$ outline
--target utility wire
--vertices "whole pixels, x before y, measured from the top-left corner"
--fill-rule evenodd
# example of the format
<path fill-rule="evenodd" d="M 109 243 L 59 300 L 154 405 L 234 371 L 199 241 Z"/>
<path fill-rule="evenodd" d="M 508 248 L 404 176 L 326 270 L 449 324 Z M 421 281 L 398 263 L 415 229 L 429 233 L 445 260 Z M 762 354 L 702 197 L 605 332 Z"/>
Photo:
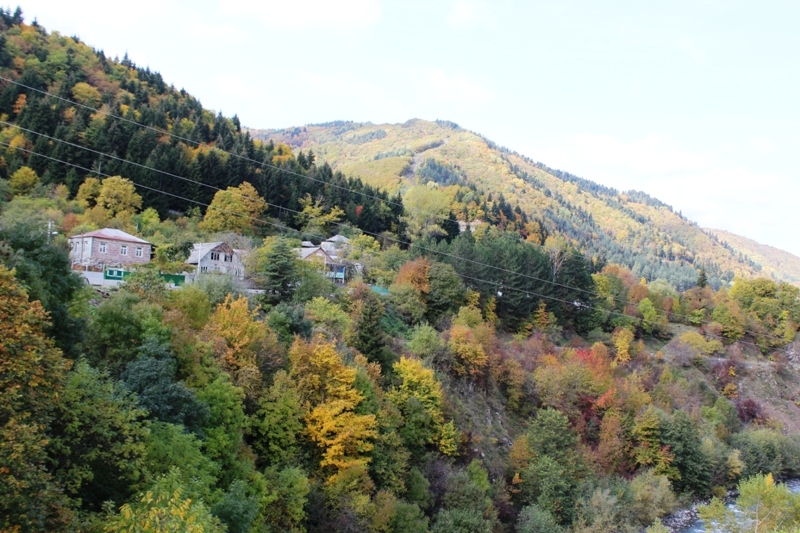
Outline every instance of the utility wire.
<path fill-rule="evenodd" d="M 473 281 L 496 286 L 500 290 L 512 290 L 524 294 L 528 297 L 533 296 L 550 300 L 581 308 L 594 310 L 602 313 L 629 318 L 635 318 L 620 312 L 604 309 L 581 302 L 567 300 L 525 289 L 518 288 L 500 281 L 489 280 L 463 275 L 459 275 L 464 279 L 469 279 Z M 283 230 L 295 232 L 299 234 L 309 234 L 320 237 L 324 237 L 324 235 L 300 231 L 282 224 L 276 223 L 234 211 L 222 209 L 196 200 L 137 183 L 131 180 L 134 185 L 141 188 L 176 198 L 212 209 L 249 219 L 260 224 L 267 224 Z M 18 150 L 92 173 L 109 177 L 108 174 L 97 172 L 82 166 L 14 145 L 0 141 L 0 145 Z M 432 250 L 410 243 L 389 237 L 387 239 L 397 243 L 416 247 L 421 250 L 447 256 L 459 260 L 464 260 L 480 265 L 496 268 L 492 265 L 478 262 L 436 250 Z M 740 340 L 738 342 L 760 348 L 757 344 Z M 144 166 L 148 169 L 157 172 L 163 172 L 159 170 Z M 363 233 L 378 237 L 382 236 L 368 232 Z M 193 181 L 179 176 L 174 176 L 184 180 Z M 783 340 L 776 337 L 770 337 L 776 340 Z M 271 204 L 265 202 L 269 206 L 278 207 Z M 343 224 L 336 224 L 340 226 L 346 226 Z M 746 332 L 754 334 L 751 330 Z M 516 272 L 508 271 L 516 275 Z M 288 210 L 298 213 L 298 211 Z M 761 335 L 765 337 L 771 336 Z"/>
<path fill-rule="evenodd" d="M 21 127 L 9 122 L 0 120 L 1 124 L 57 142 L 93 153 L 102 157 L 106 157 L 126 164 L 130 164 L 140 168 L 194 184 L 198 184 L 204 187 L 219 191 L 223 190 L 218 187 L 200 182 L 172 173 L 112 155 L 26 128 Z M 365 231 L 369 235 L 395 241 L 396 243 L 411 247 L 415 245 L 418 249 L 428 252 L 446 256 L 455 259 L 469 262 L 479 266 L 489 267 L 510 274 L 523 277 L 544 283 L 600 297 L 598 293 L 527 274 L 517 272 L 507 269 L 457 256 L 436 250 L 432 250 L 409 242 L 389 238 Z M 267 206 L 297 214 L 302 212 L 285 207 L 265 202 Z M 758 335 L 780 341 L 784 340 L 772 335 L 754 332 L 749 330 L 743 330 L 754 336 Z M 184 199 L 183 197 L 138 184 L 142 187 L 175 197 Z M 657 313 L 667 318 L 671 315 L 668 311 L 655 309 Z M 687 315 L 673 313 L 672 316 L 688 320 L 692 318 Z M 613 301 L 625 305 L 629 303 L 618 298 L 612 297 Z M 296 229 L 281 225 L 275 226 L 301 233 Z M 240 193 L 234 193 L 239 197 L 249 199 L 248 195 Z M 702 321 L 707 326 L 712 321 Z M 43 157 L 48 157 L 41 154 L 33 154 Z M 337 223 L 338 227 L 346 224 Z M 231 210 L 226 212 L 233 213 Z M 185 199 L 189 201 L 195 200 Z"/>

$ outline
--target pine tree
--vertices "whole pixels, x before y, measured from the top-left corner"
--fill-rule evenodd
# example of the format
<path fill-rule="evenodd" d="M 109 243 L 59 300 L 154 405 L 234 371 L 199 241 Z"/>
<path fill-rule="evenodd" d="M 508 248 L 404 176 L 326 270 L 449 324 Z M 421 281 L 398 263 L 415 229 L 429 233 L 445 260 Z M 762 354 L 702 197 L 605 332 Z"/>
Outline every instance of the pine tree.
<path fill-rule="evenodd" d="M 384 371 L 388 371 L 391 365 L 391 361 L 386 361 L 385 351 L 386 341 L 380 323 L 385 311 L 382 303 L 375 294 L 366 291 L 362 304 L 361 310 L 356 322 L 355 333 L 352 343 L 353 347 L 357 349 L 372 362 L 379 362 L 382 366 Z"/>
<path fill-rule="evenodd" d="M 296 262 L 298 258 L 296 253 L 291 247 L 288 240 L 284 238 L 278 238 L 266 253 L 263 270 L 258 275 L 262 282 L 262 286 L 265 291 L 264 298 L 266 303 L 273 305 L 288 299 L 293 295 L 298 277 Z"/>
<path fill-rule="evenodd" d="M 696 285 L 701 288 L 702 288 L 706 287 L 708 282 L 707 278 L 707 274 L 704 268 L 701 268 L 697 281 Z"/>

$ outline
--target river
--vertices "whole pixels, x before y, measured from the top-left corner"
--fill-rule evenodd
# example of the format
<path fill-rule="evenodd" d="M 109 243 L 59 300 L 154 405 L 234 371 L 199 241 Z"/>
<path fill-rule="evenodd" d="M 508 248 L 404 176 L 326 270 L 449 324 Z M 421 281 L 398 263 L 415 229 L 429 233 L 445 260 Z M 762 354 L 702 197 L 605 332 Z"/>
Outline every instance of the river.
<path fill-rule="evenodd" d="M 698 518 L 682 529 L 678 530 L 677 533 L 708 533 L 702 521 Z M 785 482 L 785 483 L 793 493 L 800 493 L 800 479 L 793 479 Z"/>

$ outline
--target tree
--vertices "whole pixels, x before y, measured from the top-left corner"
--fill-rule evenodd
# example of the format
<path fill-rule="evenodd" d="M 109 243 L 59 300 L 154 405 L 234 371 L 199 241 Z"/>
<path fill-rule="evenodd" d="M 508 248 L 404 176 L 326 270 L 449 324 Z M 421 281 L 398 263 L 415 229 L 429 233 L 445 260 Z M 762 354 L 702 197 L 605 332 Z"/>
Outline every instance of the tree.
<path fill-rule="evenodd" d="M 145 451 L 145 443 L 149 430 L 145 420 L 146 412 L 137 405 L 136 398 L 106 374 L 93 368 L 84 360 L 80 360 L 68 377 L 56 420 L 52 424 L 53 439 L 49 446 L 53 472 L 63 485 L 67 494 L 77 499 L 85 510 L 99 511 L 105 501 L 123 502 L 133 493 L 135 483 L 140 482 L 143 474 L 142 462 Z"/>
<path fill-rule="evenodd" d="M 708 283 L 707 274 L 705 268 L 701 268 L 697 279 L 696 286 L 701 288 L 705 288 L 706 287 Z"/>
<path fill-rule="evenodd" d="M 631 344 L 635 338 L 633 334 L 629 329 L 622 327 L 617 328 L 612 336 L 612 340 L 616 349 L 616 363 L 627 363 L 631 357 Z"/>
<path fill-rule="evenodd" d="M 405 206 L 407 215 L 401 218 L 407 225 L 407 233 L 412 241 L 418 241 L 427 237 L 443 237 L 448 234 L 441 226 L 442 222 L 447 219 L 450 211 L 448 196 L 437 188 L 431 186 L 417 185 L 409 189 L 403 198 L 403 202 Z"/>
<path fill-rule="evenodd" d="M 354 323 L 354 333 L 351 345 L 358 350 L 371 362 L 376 362 L 380 363 L 384 372 L 388 372 L 393 362 L 387 355 L 392 355 L 386 353 L 386 340 L 381 324 L 385 309 L 378 296 L 371 291 L 365 290 L 360 303 L 360 309 Z"/>
<path fill-rule="evenodd" d="M 298 438 L 303 428 L 303 419 L 305 415 L 295 383 L 283 370 L 277 372 L 273 378 L 273 383 L 265 394 L 259 399 L 258 410 L 251 418 L 248 428 L 254 450 L 259 454 L 259 460 L 271 465 L 280 465 L 289 463 L 297 452 Z"/>
<path fill-rule="evenodd" d="M 306 533 L 302 525 L 306 517 L 305 507 L 310 489 L 310 484 L 308 478 L 298 467 L 288 467 L 281 470 L 273 468 L 267 469 L 265 476 L 269 485 L 269 492 L 264 500 L 269 503 L 264 513 L 265 521 L 275 530 L 291 533 Z"/>
<path fill-rule="evenodd" d="M 707 495 L 711 487 L 711 477 L 709 467 L 709 460 L 701 450 L 701 440 L 697 429 L 687 413 L 679 409 L 665 426 L 663 433 L 663 444 L 669 447 L 669 451 L 673 458 L 671 466 L 678 470 L 679 476 L 672 481 L 676 491 L 702 497 Z"/>
<path fill-rule="evenodd" d="M 772 474 L 754 476 L 740 483 L 738 487 L 739 491 L 735 509 L 728 508 L 725 501 L 715 497 L 710 504 L 698 507 L 699 515 L 705 523 L 713 524 L 716 530 L 734 533 L 767 533 L 775 531 L 796 531 L 800 524 L 800 496 L 792 493 L 785 484 L 775 483 Z"/>
<path fill-rule="evenodd" d="M 83 284 L 81 279 L 71 271 L 68 251 L 64 243 L 48 237 L 48 218 L 45 214 L 31 208 L 13 209 L 13 203 L 0 214 L 0 263 L 13 270 L 15 277 L 24 286 L 31 301 L 38 300 L 49 315 L 49 324 L 46 333 L 56 340 L 56 345 L 70 357 L 77 357 L 77 343 L 82 339 L 83 321 L 72 316 L 69 311 L 69 305 Z"/>
<path fill-rule="evenodd" d="M 536 505 L 530 505 L 523 508 L 519 515 L 516 527 L 516 533 L 559 533 L 563 530 L 551 513 L 543 509 Z"/>
<path fill-rule="evenodd" d="M 335 205 L 329 209 L 324 206 L 321 199 L 313 200 L 310 194 L 306 194 L 306 196 L 298 200 L 303 211 L 295 215 L 295 220 L 303 232 L 316 238 L 320 239 L 328 235 L 330 227 L 338 223 L 345 215 L 344 211 L 339 207 Z"/>
<path fill-rule="evenodd" d="M 193 392 L 182 382 L 174 381 L 177 368 L 176 361 L 170 356 L 160 358 L 142 356 L 128 364 L 120 379 L 127 389 L 136 394 L 140 405 L 148 411 L 150 417 L 166 422 L 183 425 L 190 431 L 199 432 L 209 417 L 208 406 L 197 400 Z"/>
<path fill-rule="evenodd" d="M 23 166 L 16 171 L 10 178 L 9 184 L 12 192 L 15 195 L 28 195 L 39 183 L 39 178 L 35 171 L 27 166 Z"/>
<path fill-rule="evenodd" d="M 230 187 L 225 191 L 220 190 L 215 194 L 211 203 L 207 209 L 203 220 L 201 224 L 202 229 L 211 232 L 228 232 L 247 233 L 253 226 L 253 222 L 249 217 L 244 200 L 238 192 L 235 187 Z"/>
<path fill-rule="evenodd" d="M 39 302 L 30 302 L 25 291 L 14 278 L 13 272 L 0 265 L 0 388 L 3 392 L 0 396 L 0 470 L 2 477 L 0 484 L 0 529 L 12 531 L 55 530 L 66 529 L 71 519 L 71 514 L 61 491 L 45 468 L 47 438 L 45 434 L 56 412 L 58 400 L 64 389 L 64 379 L 70 363 L 44 334 L 47 323 L 47 316 Z"/>
<path fill-rule="evenodd" d="M 388 399 L 400 410 L 404 417 L 405 423 L 400 431 L 407 446 L 413 450 L 418 450 L 426 445 L 437 445 L 441 453 L 450 454 L 453 448 L 457 447 L 457 443 L 452 441 L 452 436 L 445 428 L 444 417 L 442 413 L 443 395 L 440 384 L 436 379 L 432 370 L 424 367 L 418 359 L 402 357 L 393 368 L 400 383 L 387 394 Z"/>
<path fill-rule="evenodd" d="M 205 214 L 202 224 L 203 229 L 213 232 L 231 231 L 241 233 L 253 233 L 259 224 L 261 216 L 267 208 L 267 204 L 250 183 L 244 182 L 237 187 L 229 187 L 225 190 L 218 191 L 215 195 Z"/>
<path fill-rule="evenodd" d="M 638 310 L 642 317 L 642 328 L 647 334 L 653 333 L 658 325 L 659 320 L 659 316 L 652 302 L 649 298 L 645 298 L 639 303 Z"/>
<path fill-rule="evenodd" d="M 296 289 L 295 285 L 298 278 L 298 270 L 296 263 L 299 259 L 296 252 L 292 248 L 288 240 L 284 238 L 278 238 L 258 250 L 257 255 L 259 256 L 257 270 L 253 275 L 260 287 L 265 290 L 263 297 L 266 303 L 273 305 L 290 299 Z"/>
<path fill-rule="evenodd" d="M 363 395 L 354 388 L 356 370 L 346 366 L 332 344 L 316 339 L 310 344 L 297 339 L 290 350 L 291 376 L 295 379 L 302 402 L 307 413 L 305 417 L 306 429 L 310 438 L 317 445 L 322 455 L 319 465 L 324 469 L 329 466 L 333 472 L 328 478 L 329 483 L 334 483 L 338 475 L 352 468 L 365 467 L 369 460 L 367 453 L 373 449 L 372 439 L 377 436 L 375 414 L 359 415 L 354 411 L 363 399 Z"/>
<path fill-rule="evenodd" d="M 223 303 L 218 306 L 210 318 L 203 331 L 203 338 L 212 343 L 213 348 L 222 368 L 232 376 L 236 385 L 242 387 L 250 398 L 254 398 L 261 388 L 262 372 L 271 370 L 277 365 L 279 349 L 277 337 L 262 320 L 256 320 L 256 312 L 250 310 L 248 300 L 243 297 L 233 298 L 229 295 Z"/>
<path fill-rule="evenodd" d="M 210 511 L 202 501 L 194 501 L 190 498 L 183 496 L 185 490 L 180 483 L 180 472 L 173 471 L 157 480 L 151 488 L 139 496 L 134 504 L 126 504 L 121 507 L 118 514 L 110 516 L 103 530 L 109 533 L 224 533 L 227 529 Z"/>
<path fill-rule="evenodd" d="M 142 197 L 136 191 L 134 184 L 129 180 L 120 176 L 114 176 L 103 179 L 100 192 L 97 198 L 97 205 L 106 210 L 107 210 L 109 218 L 122 215 L 133 216 L 142 207 Z"/>

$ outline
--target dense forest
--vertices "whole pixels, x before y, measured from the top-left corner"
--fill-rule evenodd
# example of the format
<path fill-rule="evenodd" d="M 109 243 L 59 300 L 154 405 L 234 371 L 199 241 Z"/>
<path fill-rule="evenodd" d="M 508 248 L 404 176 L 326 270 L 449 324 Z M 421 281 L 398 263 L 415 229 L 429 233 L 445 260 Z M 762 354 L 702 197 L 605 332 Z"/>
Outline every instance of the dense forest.
<path fill-rule="evenodd" d="M 733 520 L 722 502 L 730 488 L 740 486 L 744 511 L 736 520 L 762 519 L 761 532 L 800 528 L 800 503 L 777 481 L 800 475 L 800 382 L 797 366 L 800 288 L 770 278 L 736 277 L 725 282 L 692 265 L 677 285 L 613 257 L 586 249 L 564 224 L 586 215 L 565 196 L 560 211 L 526 212 L 523 202 L 469 182 L 469 165 L 415 157 L 400 174 L 417 180 L 395 190 L 344 175 L 286 138 L 252 139 L 237 119 L 211 113 L 185 91 L 177 91 L 155 73 L 23 20 L 21 11 L 0 11 L 0 531 L 175 532 L 565 533 L 667 531 L 661 519 L 699 499 L 715 497 L 703 515 L 721 525 Z M 119 228 L 156 245 L 152 260 L 111 291 L 90 287 L 71 266 L 67 237 L 100 228 Z M 180 287 L 167 288 L 160 274 L 182 271 L 193 243 L 225 242 L 246 254 L 247 279 L 208 274 Z M 339 252 L 348 274 L 347 284 L 333 284 L 322 263 L 300 260 L 295 248 L 339 234 L 350 238 Z M 354 147 L 384 141 L 392 134 L 375 129 L 347 137 Z M 425 138 L 410 154 L 447 147 Z M 398 152 L 371 159 L 379 166 L 405 156 Z M 349 122 L 326 126 L 348 133 Z M 638 200 L 672 211 L 643 195 Z M 458 132 L 450 122 L 435 126 Z"/>
<path fill-rule="evenodd" d="M 313 150 L 319 159 L 344 172 L 386 190 L 404 192 L 418 183 L 435 185 L 446 198 L 455 217 L 462 222 L 501 224 L 511 221 L 527 239 L 536 242 L 541 235 L 562 237 L 588 257 L 597 261 L 622 264 L 647 281 L 663 279 L 682 291 L 693 286 L 700 269 L 705 270 L 712 287 L 729 286 L 734 277 L 763 276 L 796 284 L 800 258 L 759 252 L 750 247 L 732 247 L 732 239 L 718 238 L 714 232 L 702 229 L 668 205 L 640 191 L 620 191 L 548 166 L 500 146 L 451 122 L 414 119 L 402 124 L 381 124 L 342 122 L 316 124 L 282 130 L 250 130 L 255 138 L 285 143 L 297 150 Z M 527 220 L 515 221 L 517 215 L 524 215 Z"/>

